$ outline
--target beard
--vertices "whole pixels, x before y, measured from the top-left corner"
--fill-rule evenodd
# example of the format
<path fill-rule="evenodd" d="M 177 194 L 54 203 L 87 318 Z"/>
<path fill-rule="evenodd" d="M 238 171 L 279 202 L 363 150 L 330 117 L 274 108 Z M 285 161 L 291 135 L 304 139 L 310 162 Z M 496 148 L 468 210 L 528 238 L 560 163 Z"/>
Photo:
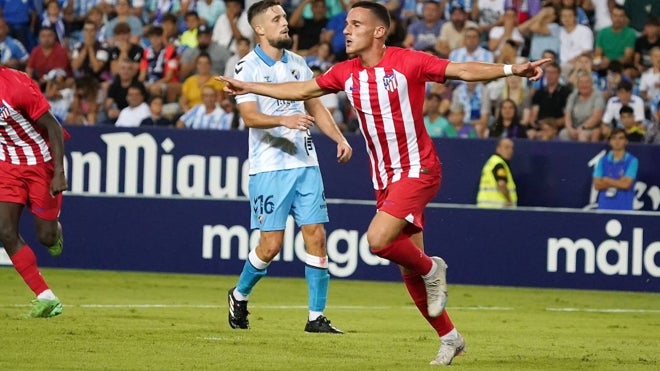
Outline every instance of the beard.
<path fill-rule="evenodd" d="M 287 49 L 291 47 L 293 42 L 294 41 L 290 38 L 285 38 L 287 39 L 268 40 L 269 44 L 273 47 L 279 49 Z"/>

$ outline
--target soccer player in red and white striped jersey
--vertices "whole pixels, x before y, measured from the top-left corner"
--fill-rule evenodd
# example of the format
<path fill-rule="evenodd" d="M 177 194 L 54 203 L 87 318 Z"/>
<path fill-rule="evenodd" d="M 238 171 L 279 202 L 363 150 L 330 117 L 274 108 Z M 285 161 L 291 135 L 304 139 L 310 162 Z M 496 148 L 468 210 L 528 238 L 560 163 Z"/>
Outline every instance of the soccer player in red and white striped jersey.
<path fill-rule="evenodd" d="M 446 265 L 442 258 L 425 255 L 423 241 L 424 209 L 439 190 L 441 178 L 441 165 L 432 142 L 425 128 L 423 118 L 423 104 L 426 81 L 444 82 L 447 78 L 468 81 L 485 81 L 512 75 L 516 75 L 536 80 L 542 76 L 541 65 L 550 61 L 544 60 L 514 65 L 508 65 L 474 62 L 456 63 L 417 51 L 384 46 L 390 24 L 389 14 L 384 6 L 370 1 L 361 1 L 354 4 L 348 14 L 344 31 L 347 55 L 356 57 L 337 64 L 315 80 L 275 84 L 242 82 L 226 77 L 218 77 L 227 83 L 225 90 L 233 94 L 251 93 L 289 100 L 304 100 L 344 90 L 357 113 L 371 163 L 371 173 L 376 195 L 377 212 L 367 231 L 367 239 L 373 253 L 400 265 L 404 282 L 415 304 L 440 337 L 440 350 L 431 365 L 447 365 L 465 349 L 465 341 L 455 328 L 444 308 L 446 303 Z"/>
<path fill-rule="evenodd" d="M 58 221 L 62 199 L 62 192 L 68 188 L 63 165 L 63 140 L 65 133 L 59 123 L 50 112 L 50 106 L 34 81 L 23 72 L 0 66 L 0 240 L 16 269 L 36 296 L 32 309 L 28 315 L 32 317 L 51 317 L 61 313 L 62 306 L 59 300 L 50 289 L 39 271 L 34 253 L 19 234 L 19 220 L 24 207 L 28 206 L 34 215 L 38 239 L 48 250 L 51 255 L 60 255 L 62 248 L 62 235 L 61 226 Z"/>

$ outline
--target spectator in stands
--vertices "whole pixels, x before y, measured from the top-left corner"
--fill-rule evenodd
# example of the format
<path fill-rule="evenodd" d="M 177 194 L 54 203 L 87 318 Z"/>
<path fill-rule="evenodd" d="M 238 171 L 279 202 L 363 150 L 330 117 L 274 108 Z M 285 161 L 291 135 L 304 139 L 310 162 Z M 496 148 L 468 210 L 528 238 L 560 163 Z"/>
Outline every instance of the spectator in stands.
<path fill-rule="evenodd" d="M 441 137 L 452 138 L 477 138 L 477 133 L 474 128 L 470 123 L 466 123 L 466 113 L 464 104 L 460 102 L 454 101 L 450 107 L 448 117 L 447 117 L 449 124 L 443 127 Z M 460 86 L 466 86 L 465 84 Z"/>
<path fill-rule="evenodd" d="M 89 126 L 96 125 L 99 110 L 98 97 L 100 86 L 99 81 L 92 76 L 83 76 L 75 79 L 74 97 L 70 107 L 69 112 L 64 121 L 64 123 L 72 125 L 80 125 Z"/>
<path fill-rule="evenodd" d="M 575 8 L 571 8 L 563 7 L 560 13 L 560 19 L 562 26 L 560 30 L 560 64 L 563 69 L 570 69 L 575 60 L 581 55 L 589 55 L 593 50 L 593 31 L 588 27 L 577 23 L 577 16 Z"/>
<path fill-rule="evenodd" d="M 14 69 L 23 70 L 27 62 L 29 56 L 24 46 L 21 42 L 9 35 L 9 27 L 4 19 L 0 18 L 0 64 Z"/>
<path fill-rule="evenodd" d="M 656 0 L 625 0 L 623 4 L 625 12 L 630 20 L 630 26 L 638 32 L 642 32 L 645 22 L 651 17 L 660 17 L 660 3 Z"/>
<path fill-rule="evenodd" d="M 194 106 L 180 117 L 176 124 L 176 128 L 205 129 L 230 130 L 232 125 L 232 116 L 223 110 L 218 101 L 218 92 L 212 85 L 207 85 L 202 88 L 202 103 L 198 104 Z"/>
<path fill-rule="evenodd" d="M 516 113 L 521 124 L 526 126 L 529 125 L 531 112 L 531 96 L 526 84 L 520 76 L 510 76 L 503 79 L 497 79 L 503 81 L 497 81 L 492 82 L 487 85 L 491 102 L 491 107 L 500 107 L 501 103 L 506 100 L 510 100 L 514 102 L 516 106 Z M 503 85 L 501 89 L 497 91 L 499 83 Z M 496 110 L 496 116 L 498 113 Z"/>
<path fill-rule="evenodd" d="M 660 17 L 656 18 L 651 18 L 646 22 L 642 34 L 636 40 L 634 49 L 635 51 L 634 62 L 639 71 L 643 72 L 652 66 L 650 52 L 655 47 L 660 47 Z"/>
<path fill-rule="evenodd" d="M 196 61 L 198 56 L 203 53 L 207 54 L 211 60 L 211 73 L 215 75 L 220 75 L 225 71 L 227 63 L 230 58 L 230 54 L 227 49 L 212 40 L 212 31 L 207 25 L 200 25 L 197 32 L 197 46 L 194 48 L 187 48 L 182 54 L 180 62 L 181 67 L 179 73 L 179 77 L 181 82 L 195 73 Z M 248 43 L 247 48 L 250 48 L 249 40 L 245 39 Z"/>
<path fill-rule="evenodd" d="M 144 51 L 142 47 L 131 42 L 130 26 L 127 23 L 122 22 L 117 23 L 113 31 L 114 37 L 108 40 L 108 46 L 107 46 L 109 57 L 110 70 L 113 76 L 118 75 L 121 61 L 127 60 L 131 62 L 136 74 L 139 70 L 140 64 L 144 55 Z"/>
<path fill-rule="evenodd" d="M 460 103 L 460 107 L 464 109 L 462 116 L 466 125 L 473 129 L 478 137 L 485 137 L 488 121 L 491 114 L 491 110 L 490 101 L 486 87 L 482 82 L 467 82 L 458 85 L 453 91 L 452 104 Z M 450 112 L 450 122 L 452 121 Z"/>
<path fill-rule="evenodd" d="M 557 54 L 560 52 L 560 27 L 557 21 L 557 9 L 551 5 L 542 7 L 541 11 L 529 19 L 518 27 L 520 32 L 525 36 L 530 38 L 529 60 L 535 60 L 541 59 L 544 51 L 550 50 Z"/>
<path fill-rule="evenodd" d="M 177 55 L 181 55 L 187 48 L 186 46 L 182 45 L 180 38 L 180 32 L 178 24 L 178 20 L 177 16 L 173 14 L 168 13 L 163 15 L 162 22 L 160 26 L 163 30 L 163 36 L 166 45 L 170 45 L 176 49 Z M 148 33 L 150 25 L 144 33 Z"/>
<path fill-rule="evenodd" d="M 122 109 L 115 123 L 115 126 L 120 127 L 139 127 L 143 120 L 151 115 L 149 105 L 145 102 L 145 98 L 148 93 L 142 84 L 138 82 L 134 82 L 129 86 L 126 98 L 128 106 Z"/>
<path fill-rule="evenodd" d="M 516 64 L 525 62 L 527 58 L 520 56 L 519 52 L 520 44 L 514 40 L 509 39 L 505 41 L 500 50 L 500 52 L 495 59 L 495 63 L 512 64 Z"/>
<path fill-rule="evenodd" d="M 504 45 L 510 40 L 516 43 L 517 48 L 524 44 L 525 40 L 518 27 L 518 22 L 517 24 L 518 17 L 515 9 L 509 7 L 505 12 L 501 20 L 502 25 L 493 27 L 490 31 L 488 45 L 489 50 L 492 51 L 495 57 L 498 57 Z"/>
<path fill-rule="evenodd" d="M 558 140 L 559 126 L 556 119 L 549 117 L 538 121 L 538 125 L 539 129 L 531 132 L 533 136 L 529 136 L 530 132 L 528 130 L 528 135 L 530 139 L 534 139 L 544 141 L 554 141 Z"/>
<path fill-rule="evenodd" d="M 223 14 L 225 13 L 225 5 L 224 1 L 220 0 L 198 0 L 195 2 L 196 8 L 196 13 L 200 16 L 202 24 L 205 24 L 209 29 L 213 29 L 217 19 Z"/>
<path fill-rule="evenodd" d="M 235 67 L 238 61 L 239 61 L 249 53 L 251 49 L 250 50 L 251 45 L 249 40 L 245 38 L 242 38 L 236 41 L 237 52 L 228 59 L 225 68 L 223 75 L 226 76 L 233 76 L 234 74 Z"/>
<path fill-rule="evenodd" d="M 96 34 L 97 30 L 94 22 L 87 20 L 83 26 L 83 40 L 75 45 L 72 54 L 71 66 L 76 77 L 84 76 L 88 76 L 92 77 L 98 81 L 101 81 L 101 74 L 107 70 L 107 64 L 109 61 L 109 53 L 96 38 Z"/>
<path fill-rule="evenodd" d="M 623 128 L 623 125 L 620 119 L 620 111 L 623 106 L 629 106 L 633 109 L 635 121 L 638 125 L 642 125 L 645 119 L 644 102 L 642 98 L 633 94 L 632 92 L 633 86 L 629 81 L 622 81 L 619 85 L 617 89 L 616 95 L 608 99 L 603 117 L 602 134 L 607 139 L 614 128 Z"/>
<path fill-rule="evenodd" d="M 347 15 L 347 10 L 358 0 L 349 0 L 344 10 L 335 15 L 330 17 L 324 31 L 323 31 L 319 40 L 330 42 L 332 46 L 332 51 L 336 61 L 342 61 L 348 59 L 345 50 L 345 37 L 343 31 Z"/>
<path fill-rule="evenodd" d="M 647 69 L 642 75 L 640 81 L 640 94 L 648 106 L 660 95 L 660 46 L 656 46 L 650 51 L 651 63 L 651 68 Z"/>
<path fill-rule="evenodd" d="M 84 17 L 83 16 L 82 22 L 89 20 L 95 23 L 97 30 L 97 35 L 96 37 L 98 41 L 103 43 L 107 41 L 106 33 L 109 31 L 114 33 L 114 28 L 108 28 L 105 22 L 105 14 L 100 6 L 94 6 L 89 9 L 89 13 Z M 130 33 L 130 25 L 129 27 L 129 35 Z M 137 36 L 134 40 L 138 40 Z M 78 3 L 78 1 L 75 2 Z"/>
<path fill-rule="evenodd" d="M 218 92 L 222 92 L 223 83 L 214 79 L 214 76 L 211 72 L 211 57 L 206 53 L 200 53 L 196 60 L 196 74 L 193 75 L 187 78 L 182 85 L 181 91 L 181 95 L 179 99 L 179 104 L 183 112 L 186 112 L 194 106 L 202 103 L 203 99 L 203 87 L 207 85 L 213 86 Z M 219 98 L 218 102 L 224 97 L 224 93 L 218 93 L 222 95 Z"/>
<path fill-rule="evenodd" d="M 45 4 L 45 9 L 43 13 L 40 17 L 38 28 L 46 27 L 53 28 L 56 32 L 57 40 L 65 49 L 69 49 L 68 36 L 68 31 L 65 26 L 62 10 L 58 1 L 56 0 L 48 0 Z"/>
<path fill-rule="evenodd" d="M 628 142 L 624 129 L 617 128 L 612 131 L 608 139 L 611 150 L 601 157 L 594 169 L 593 174 L 593 186 L 598 192 L 597 201 L 598 209 L 617 210 L 633 210 L 633 203 L 635 194 L 634 189 L 634 184 L 637 178 L 638 164 L 638 159 L 634 156 L 625 150 Z"/>
<path fill-rule="evenodd" d="M 591 56 L 583 55 L 576 59 L 573 67 L 568 74 L 567 79 L 566 77 L 567 84 L 574 88 L 577 86 L 578 81 L 578 77 L 587 74 L 591 76 L 594 85 L 600 90 L 604 89 L 607 85 L 606 78 L 601 77 L 600 74 L 592 69 L 593 64 Z"/>
<path fill-rule="evenodd" d="M 651 144 L 660 144 L 660 104 L 657 104 L 655 107 L 652 119 L 647 129 L 645 138 L 645 142 Z"/>
<path fill-rule="evenodd" d="M 306 62 L 309 67 L 318 67 L 321 71 L 325 72 L 331 67 L 333 63 L 333 59 L 332 50 L 330 43 L 326 42 L 321 42 L 317 45 L 315 54 L 305 57 Z"/>
<path fill-rule="evenodd" d="M 443 98 L 439 95 L 434 93 L 428 93 L 424 102 L 424 124 L 429 135 L 433 138 L 442 137 L 443 135 L 444 129 L 450 122 L 442 115 L 440 106 Z"/>
<path fill-rule="evenodd" d="M 160 95 L 165 97 L 166 102 L 174 102 L 180 90 L 180 85 L 178 82 L 178 72 L 179 64 L 175 47 L 169 44 L 165 44 L 164 36 L 162 27 L 156 26 L 152 26 L 147 34 L 151 45 L 144 50 L 143 58 L 141 62 L 139 80 L 144 83 L 150 95 Z"/>
<path fill-rule="evenodd" d="M 625 131 L 628 142 L 643 142 L 645 137 L 646 131 L 644 126 L 640 125 L 635 121 L 634 110 L 629 106 L 625 105 L 621 107 L 620 112 L 620 119 L 622 126 Z"/>
<path fill-rule="evenodd" d="M 610 14 L 612 9 L 616 4 L 615 0 L 590 0 L 592 4 L 594 9 L 593 24 L 594 24 L 593 28 L 594 32 L 598 32 L 606 27 L 610 27 L 612 23 Z"/>
<path fill-rule="evenodd" d="M 627 26 L 628 20 L 623 6 L 616 5 L 612 10 L 611 17 L 612 21 L 612 25 L 599 31 L 596 37 L 595 49 L 593 59 L 596 70 L 606 69 L 612 60 L 617 60 L 624 64 L 633 62 L 634 58 L 634 50 L 636 38 L 636 32 L 631 28 Z"/>
<path fill-rule="evenodd" d="M 247 19 L 247 12 L 243 10 L 243 4 L 242 0 L 225 0 L 226 8 L 226 12 L 218 18 L 213 29 L 212 40 L 228 50 L 232 53 L 236 53 L 236 45 L 235 41 L 241 38 L 252 40 L 254 33 Z"/>
<path fill-rule="evenodd" d="M 57 73 L 61 71 L 54 70 L 48 77 L 44 94 L 51 107 L 51 113 L 56 117 L 59 122 L 64 122 L 68 114 L 74 98 L 74 90 L 66 78 L 66 73 Z"/>
<path fill-rule="evenodd" d="M 444 21 L 441 19 L 442 15 L 440 11 L 440 5 L 436 1 L 430 0 L 425 0 L 423 7 L 423 14 L 422 18 L 414 21 L 407 28 L 407 35 L 403 43 L 403 47 L 408 48 L 412 48 L 416 50 L 423 50 L 434 47 Z"/>
<path fill-rule="evenodd" d="M 600 130 L 605 105 L 605 101 L 601 93 L 594 86 L 592 75 L 588 72 L 584 72 L 578 75 L 575 89 L 568 97 L 564 114 L 564 127 L 559 134 L 560 139 L 565 140 L 585 142 L 590 141 L 594 142 L 600 140 L 601 131 Z"/>
<path fill-rule="evenodd" d="M 25 46 L 28 51 L 32 50 L 36 44 L 34 35 L 31 27 L 35 18 L 37 17 L 37 10 L 34 1 L 22 1 L 0 0 L 0 14 L 6 21 L 9 27 L 10 31 L 9 35 Z M 11 6 L 6 6 L 8 2 L 11 2 Z"/>
<path fill-rule="evenodd" d="M 502 25 L 502 16 L 506 9 L 506 0 L 474 0 L 472 6 L 471 19 L 477 22 L 478 26 L 478 31 L 480 35 L 484 35 L 481 41 L 487 43 L 490 31 L 493 27 Z"/>
<path fill-rule="evenodd" d="M 461 46 L 465 37 L 465 33 L 468 28 L 478 28 L 477 24 L 468 20 L 468 16 L 464 8 L 460 6 L 452 6 L 451 12 L 450 21 L 443 24 L 441 28 L 440 34 L 435 47 L 436 52 L 442 57 L 447 57 L 451 52 L 453 50 Z"/>
<path fill-rule="evenodd" d="M 143 32 L 142 27 L 142 21 L 137 17 L 131 14 L 131 4 L 130 0 L 117 0 L 115 8 L 116 16 L 107 23 L 105 34 L 104 36 L 106 40 L 111 38 L 113 35 L 114 29 L 117 24 L 121 22 L 127 23 L 129 25 L 131 34 L 131 42 L 137 44 Z"/>
<path fill-rule="evenodd" d="M 520 117 L 516 103 L 510 99 L 504 99 L 499 103 L 497 116 L 492 125 L 488 128 L 486 136 L 493 138 L 527 138 L 526 128 L 521 123 Z"/>
<path fill-rule="evenodd" d="M 56 40 L 56 31 L 52 28 L 44 27 L 39 32 L 39 43 L 32 51 L 28 59 L 25 72 L 32 78 L 37 81 L 42 88 L 46 85 L 45 75 L 52 70 L 59 69 L 66 72 L 67 77 L 72 76 L 69 58 L 66 51 Z"/>
<path fill-rule="evenodd" d="M 465 30 L 464 41 L 464 46 L 452 50 L 449 55 L 449 59 L 454 62 L 466 62 L 470 61 L 479 62 L 494 63 L 494 57 L 492 52 L 480 46 L 480 36 L 479 31 L 475 28 L 469 28 Z"/>
<path fill-rule="evenodd" d="M 580 4 L 581 2 L 574 0 L 559 0 L 559 8 L 565 8 L 563 7 L 575 9 L 577 23 L 585 26 L 591 28 L 590 22 L 586 12 Z"/>
<path fill-rule="evenodd" d="M 514 142 L 508 138 L 500 138 L 497 142 L 495 152 L 487 161 L 482 169 L 481 176 L 477 198 L 477 206 L 483 208 L 499 208 L 516 207 L 518 198 L 516 187 L 509 164 L 513 156 L 514 150 Z"/>
<path fill-rule="evenodd" d="M 163 116 L 163 106 L 164 102 L 162 97 L 158 96 L 152 96 L 149 101 L 149 105 L 150 115 L 146 118 L 141 121 L 140 126 L 163 127 L 168 127 L 172 126 L 172 122 Z"/>
<path fill-rule="evenodd" d="M 399 10 L 400 18 L 401 22 L 406 26 L 408 26 L 423 17 L 423 9 L 425 1 L 423 0 L 403 0 L 401 7 Z M 444 5 L 441 1 L 437 1 L 440 7 L 441 11 L 441 18 L 442 16 L 442 12 L 444 9 Z M 347 7 L 350 8 L 350 5 Z"/>
<path fill-rule="evenodd" d="M 321 34 L 328 22 L 326 15 L 328 9 L 324 0 L 302 0 L 289 19 L 289 27 L 295 31 L 293 38 L 294 42 L 292 50 L 303 56 L 314 54 L 319 43 Z M 312 7 L 313 18 L 308 19 L 302 18 L 302 13 L 304 9 L 310 3 Z"/>
<path fill-rule="evenodd" d="M 200 25 L 200 19 L 197 13 L 193 11 L 188 11 L 185 15 L 185 19 L 186 29 L 181 35 L 179 39 L 182 47 L 186 48 L 196 48 L 198 44 L 198 33 Z M 204 26 L 208 31 L 209 35 L 212 31 Z"/>
<path fill-rule="evenodd" d="M 119 62 L 118 72 L 115 76 L 113 81 L 109 87 L 107 92 L 107 96 L 104 102 L 99 122 L 106 124 L 114 124 L 120 113 L 120 111 L 128 106 L 127 95 L 129 87 L 135 84 L 142 84 L 138 79 L 138 70 L 133 67 L 134 62 L 126 58 Z M 145 90 L 144 85 L 141 89 Z"/>
<path fill-rule="evenodd" d="M 176 17 L 180 15 L 181 9 L 181 4 L 179 0 L 169 0 L 165 1 L 159 0 L 145 0 L 145 10 L 149 15 L 149 19 L 150 23 L 157 25 L 162 25 L 163 19 L 166 14 L 171 14 Z"/>
<path fill-rule="evenodd" d="M 532 129 L 540 129 L 539 121 L 549 118 L 553 119 L 556 127 L 559 128 L 564 126 L 564 111 L 568 97 L 571 92 L 570 88 L 560 83 L 561 67 L 555 63 L 550 63 L 545 66 L 546 85 L 535 92 L 532 98 L 532 108 L 530 116 L 530 121 L 532 124 Z M 531 137 L 535 135 L 527 135 Z"/>

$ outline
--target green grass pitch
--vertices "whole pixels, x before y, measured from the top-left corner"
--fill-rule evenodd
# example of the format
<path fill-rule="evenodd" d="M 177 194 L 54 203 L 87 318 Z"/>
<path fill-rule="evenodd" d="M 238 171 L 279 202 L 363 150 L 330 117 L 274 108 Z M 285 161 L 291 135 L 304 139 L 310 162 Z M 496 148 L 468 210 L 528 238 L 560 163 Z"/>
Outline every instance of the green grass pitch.
<path fill-rule="evenodd" d="M 12 267 L 2 267 L 0 271 L 2 294 L 0 298 L 0 370 L 373 370 L 416 370 L 433 369 L 428 364 L 438 350 L 438 338 L 413 306 L 402 283 L 368 282 L 331 280 L 328 307 L 325 313 L 346 335 L 305 334 L 303 330 L 306 319 L 306 285 L 304 279 L 287 279 L 268 277 L 261 281 L 251 296 L 251 330 L 231 330 L 227 323 L 226 292 L 235 282 L 236 276 L 191 275 L 50 269 L 41 270 L 64 305 L 63 315 L 50 319 L 22 319 L 21 315 L 27 312 L 31 294 Z M 456 358 L 451 368 L 465 370 L 660 370 L 660 294 L 450 285 L 448 310 L 457 327 L 467 340 L 467 355 Z"/>

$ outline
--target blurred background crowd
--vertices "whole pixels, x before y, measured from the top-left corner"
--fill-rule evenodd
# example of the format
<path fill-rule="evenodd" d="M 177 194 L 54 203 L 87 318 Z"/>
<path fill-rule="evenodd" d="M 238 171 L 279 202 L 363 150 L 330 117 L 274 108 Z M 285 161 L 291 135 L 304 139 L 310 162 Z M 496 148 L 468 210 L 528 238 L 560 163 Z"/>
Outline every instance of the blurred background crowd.
<path fill-rule="evenodd" d="M 424 111 L 427 130 L 432 137 L 480 138 L 492 137 L 525 138 L 534 140 L 603 141 L 614 128 L 624 129 L 630 142 L 660 143 L 660 0 L 377 0 L 389 9 L 393 21 L 387 44 L 431 53 L 458 62 L 475 61 L 513 64 L 550 57 L 554 62 L 544 65 L 545 77 L 535 83 L 513 76 L 486 83 L 428 83 Z M 27 72 L 39 84 L 61 123 L 69 125 L 114 125 L 120 127 L 154 126 L 199 129 L 244 130 L 233 98 L 224 93 L 216 75 L 232 76 L 236 63 L 254 47 L 252 30 L 247 21 L 247 10 L 254 0 L 25 0 L 0 0 L 0 64 Z M 289 25 L 294 42 L 291 50 L 305 57 L 314 74 L 321 74 L 337 62 L 346 59 L 343 30 L 347 11 L 355 0 L 288 0 L 281 2 L 289 17 Z M 360 129 L 344 94 L 325 95 L 322 100 L 344 132 L 353 133 Z"/>

